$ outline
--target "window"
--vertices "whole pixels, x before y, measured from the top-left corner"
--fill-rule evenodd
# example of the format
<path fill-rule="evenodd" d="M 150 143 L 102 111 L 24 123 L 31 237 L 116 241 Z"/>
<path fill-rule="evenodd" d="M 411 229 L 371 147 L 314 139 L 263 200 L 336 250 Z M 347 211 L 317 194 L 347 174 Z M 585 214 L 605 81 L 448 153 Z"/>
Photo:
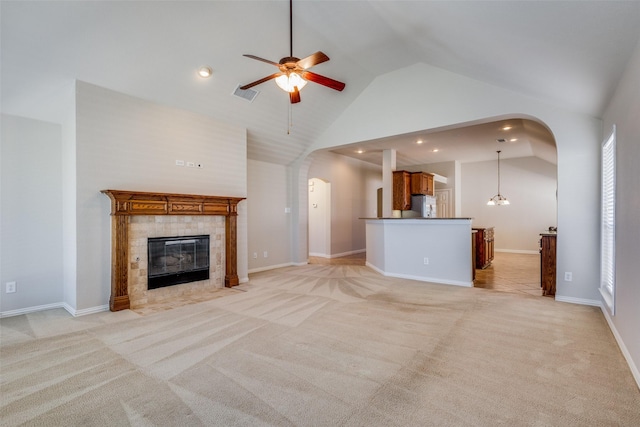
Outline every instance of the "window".
<path fill-rule="evenodd" d="M 611 315 L 615 315 L 615 209 L 616 141 L 615 125 L 611 134 L 607 140 L 602 144 L 602 162 L 601 167 L 602 171 L 601 212 L 601 276 L 600 291 Z"/>

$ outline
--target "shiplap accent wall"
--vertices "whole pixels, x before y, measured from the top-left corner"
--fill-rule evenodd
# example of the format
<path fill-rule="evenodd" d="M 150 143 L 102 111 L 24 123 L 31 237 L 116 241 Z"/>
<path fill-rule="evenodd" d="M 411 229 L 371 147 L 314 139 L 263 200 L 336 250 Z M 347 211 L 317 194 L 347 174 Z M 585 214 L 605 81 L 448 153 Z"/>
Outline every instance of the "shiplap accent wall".
<path fill-rule="evenodd" d="M 110 268 L 111 223 L 109 201 L 99 190 L 110 189 L 246 197 L 247 189 L 246 130 L 194 113 L 164 106 L 79 81 L 76 86 L 76 140 L 77 184 L 76 201 L 77 223 L 77 272 L 76 285 L 77 311 L 103 305 L 108 301 L 110 290 Z M 240 278 L 247 277 L 247 243 L 246 210 L 240 202 L 238 222 L 238 273 Z M 202 164 L 202 168 L 187 167 L 187 162 Z M 186 166 L 176 166 L 175 160 L 183 160 Z"/>

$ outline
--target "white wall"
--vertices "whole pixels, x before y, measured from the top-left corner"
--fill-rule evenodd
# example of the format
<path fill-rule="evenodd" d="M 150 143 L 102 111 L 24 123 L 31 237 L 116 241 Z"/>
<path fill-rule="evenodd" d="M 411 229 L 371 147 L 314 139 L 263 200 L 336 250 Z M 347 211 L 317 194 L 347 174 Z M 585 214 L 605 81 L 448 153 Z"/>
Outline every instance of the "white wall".
<path fill-rule="evenodd" d="M 109 199 L 99 191 L 109 189 L 246 197 L 247 189 L 246 131 L 201 115 L 156 104 L 82 82 L 76 82 L 76 213 L 77 249 L 76 306 L 70 307 L 80 312 L 107 304 L 110 295 L 111 249 L 111 224 Z M 239 204 L 238 229 L 238 277 L 247 277 L 246 201 Z M 176 159 L 203 164 L 202 169 L 176 166 Z"/>
<path fill-rule="evenodd" d="M 246 207 L 248 211 L 248 260 L 249 272 L 253 272 L 285 265 L 290 265 L 291 259 L 290 249 L 291 213 L 286 213 L 284 208 L 290 208 L 290 200 L 288 180 L 289 172 L 286 166 L 278 165 L 249 159 L 247 172 L 248 180 Z M 254 252 L 258 258 L 253 258 Z M 265 250 L 268 256 L 264 257 Z"/>
<path fill-rule="evenodd" d="M 54 304 L 60 305 L 63 299 L 62 225 L 62 154 L 61 125 L 12 116 L 2 115 L 2 135 L 0 145 L 1 172 L 0 233 L 0 310 L 3 314 L 29 307 L 36 307 Z M 8 280 L 17 282 L 17 293 L 5 294 L 5 284 Z"/>
<path fill-rule="evenodd" d="M 487 202 L 497 191 L 497 161 L 490 161 L 467 163 L 462 163 L 462 216 L 473 218 L 473 226 L 495 226 L 495 249 L 501 251 L 529 253 L 538 253 L 539 234 L 550 226 L 556 226 L 557 218 L 556 192 L 557 188 L 556 169 L 555 165 L 536 157 L 525 157 L 512 159 L 500 159 L 501 177 L 501 194 L 507 197 L 511 204 L 507 206 L 487 206 Z"/>
<path fill-rule="evenodd" d="M 364 251 L 366 247 L 366 233 L 364 220 L 358 219 L 364 217 L 375 217 L 377 213 L 377 188 L 382 187 L 382 173 L 380 167 L 348 157 L 328 152 L 319 152 L 313 154 L 308 173 L 308 178 L 319 178 L 331 184 L 331 246 L 329 256 L 334 257 Z"/>
<path fill-rule="evenodd" d="M 593 207 L 599 205 L 598 193 L 593 189 L 598 188 L 599 149 L 602 123 L 598 119 L 558 108 L 548 103 L 424 64 L 417 64 L 376 78 L 323 135 L 308 148 L 307 152 L 383 137 L 468 123 L 478 123 L 513 117 L 526 118 L 542 122 L 550 129 L 556 141 L 558 156 L 558 264 L 558 272 L 573 271 L 573 282 L 558 281 L 556 299 L 591 304 L 599 304 L 598 280 L 599 270 L 599 213 Z M 389 119 L 389 111 L 394 111 L 393 119 Z M 293 255 L 301 258 L 303 253 L 299 252 Z"/>
<path fill-rule="evenodd" d="M 617 132 L 616 175 L 616 239 L 615 243 L 616 265 L 615 273 L 616 283 L 616 305 L 615 316 L 610 318 L 617 336 L 622 342 L 623 351 L 628 359 L 633 362 L 632 368 L 637 382 L 640 387 L 640 284 L 638 272 L 638 262 L 640 258 L 640 175 L 638 168 L 640 161 L 640 97 L 640 43 L 639 42 L 613 98 L 604 115 L 604 130 L 603 139 L 610 133 L 612 125 L 616 125 Z"/>

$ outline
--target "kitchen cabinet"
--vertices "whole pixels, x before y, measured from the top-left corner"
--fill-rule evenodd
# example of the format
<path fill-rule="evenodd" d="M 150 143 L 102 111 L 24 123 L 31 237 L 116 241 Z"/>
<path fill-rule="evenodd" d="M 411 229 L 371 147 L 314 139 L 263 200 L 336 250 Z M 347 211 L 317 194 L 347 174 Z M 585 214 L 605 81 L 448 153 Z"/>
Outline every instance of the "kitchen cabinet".
<path fill-rule="evenodd" d="M 540 276 L 542 292 L 542 296 L 554 296 L 556 289 L 556 233 L 546 234 L 541 234 L 540 243 Z"/>
<path fill-rule="evenodd" d="M 408 171 L 393 171 L 393 205 L 392 210 L 411 210 L 411 175 Z"/>
<path fill-rule="evenodd" d="M 490 266 L 494 258 L 494 227 L 473 227 L 473 230 L 478 231 L 475 233 L 476 241 L 476 268 L 481 269 L 485 269 Z"/>
<path fill-rule="evenodd" d="M 420 194 L 425 195 L 434 196 L 434 177 L 432 174 L 424 172 L 415 172 L 411 174 L 411 194 Z"/>

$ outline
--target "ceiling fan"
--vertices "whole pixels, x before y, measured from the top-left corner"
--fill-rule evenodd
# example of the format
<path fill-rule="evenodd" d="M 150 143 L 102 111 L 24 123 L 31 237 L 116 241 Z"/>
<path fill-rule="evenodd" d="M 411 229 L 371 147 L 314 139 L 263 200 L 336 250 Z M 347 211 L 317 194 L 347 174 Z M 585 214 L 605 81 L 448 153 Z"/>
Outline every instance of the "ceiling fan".
<path fill-rule="evenodd" d="M 240 89 L 245 90 L 270 80 L 275 79 L 278 86 L 290 94 L 290 101 L 292 104 L 300 102 L 300 91 L 306 84 L 308 80 L 342 92 L 346 84 L 307 70 L 314 66 L 327 61 L 330 59 L 327 55 L 320 51 L 302 59 L 293 56 L 292 10 L 292 0 L 290 0 L 290 56 L 282 58 L 278 63 L 249 54 L 244 54 L 243 56 L 274 65 L 279 68 L 279 72 L 240 87 Z"/>

